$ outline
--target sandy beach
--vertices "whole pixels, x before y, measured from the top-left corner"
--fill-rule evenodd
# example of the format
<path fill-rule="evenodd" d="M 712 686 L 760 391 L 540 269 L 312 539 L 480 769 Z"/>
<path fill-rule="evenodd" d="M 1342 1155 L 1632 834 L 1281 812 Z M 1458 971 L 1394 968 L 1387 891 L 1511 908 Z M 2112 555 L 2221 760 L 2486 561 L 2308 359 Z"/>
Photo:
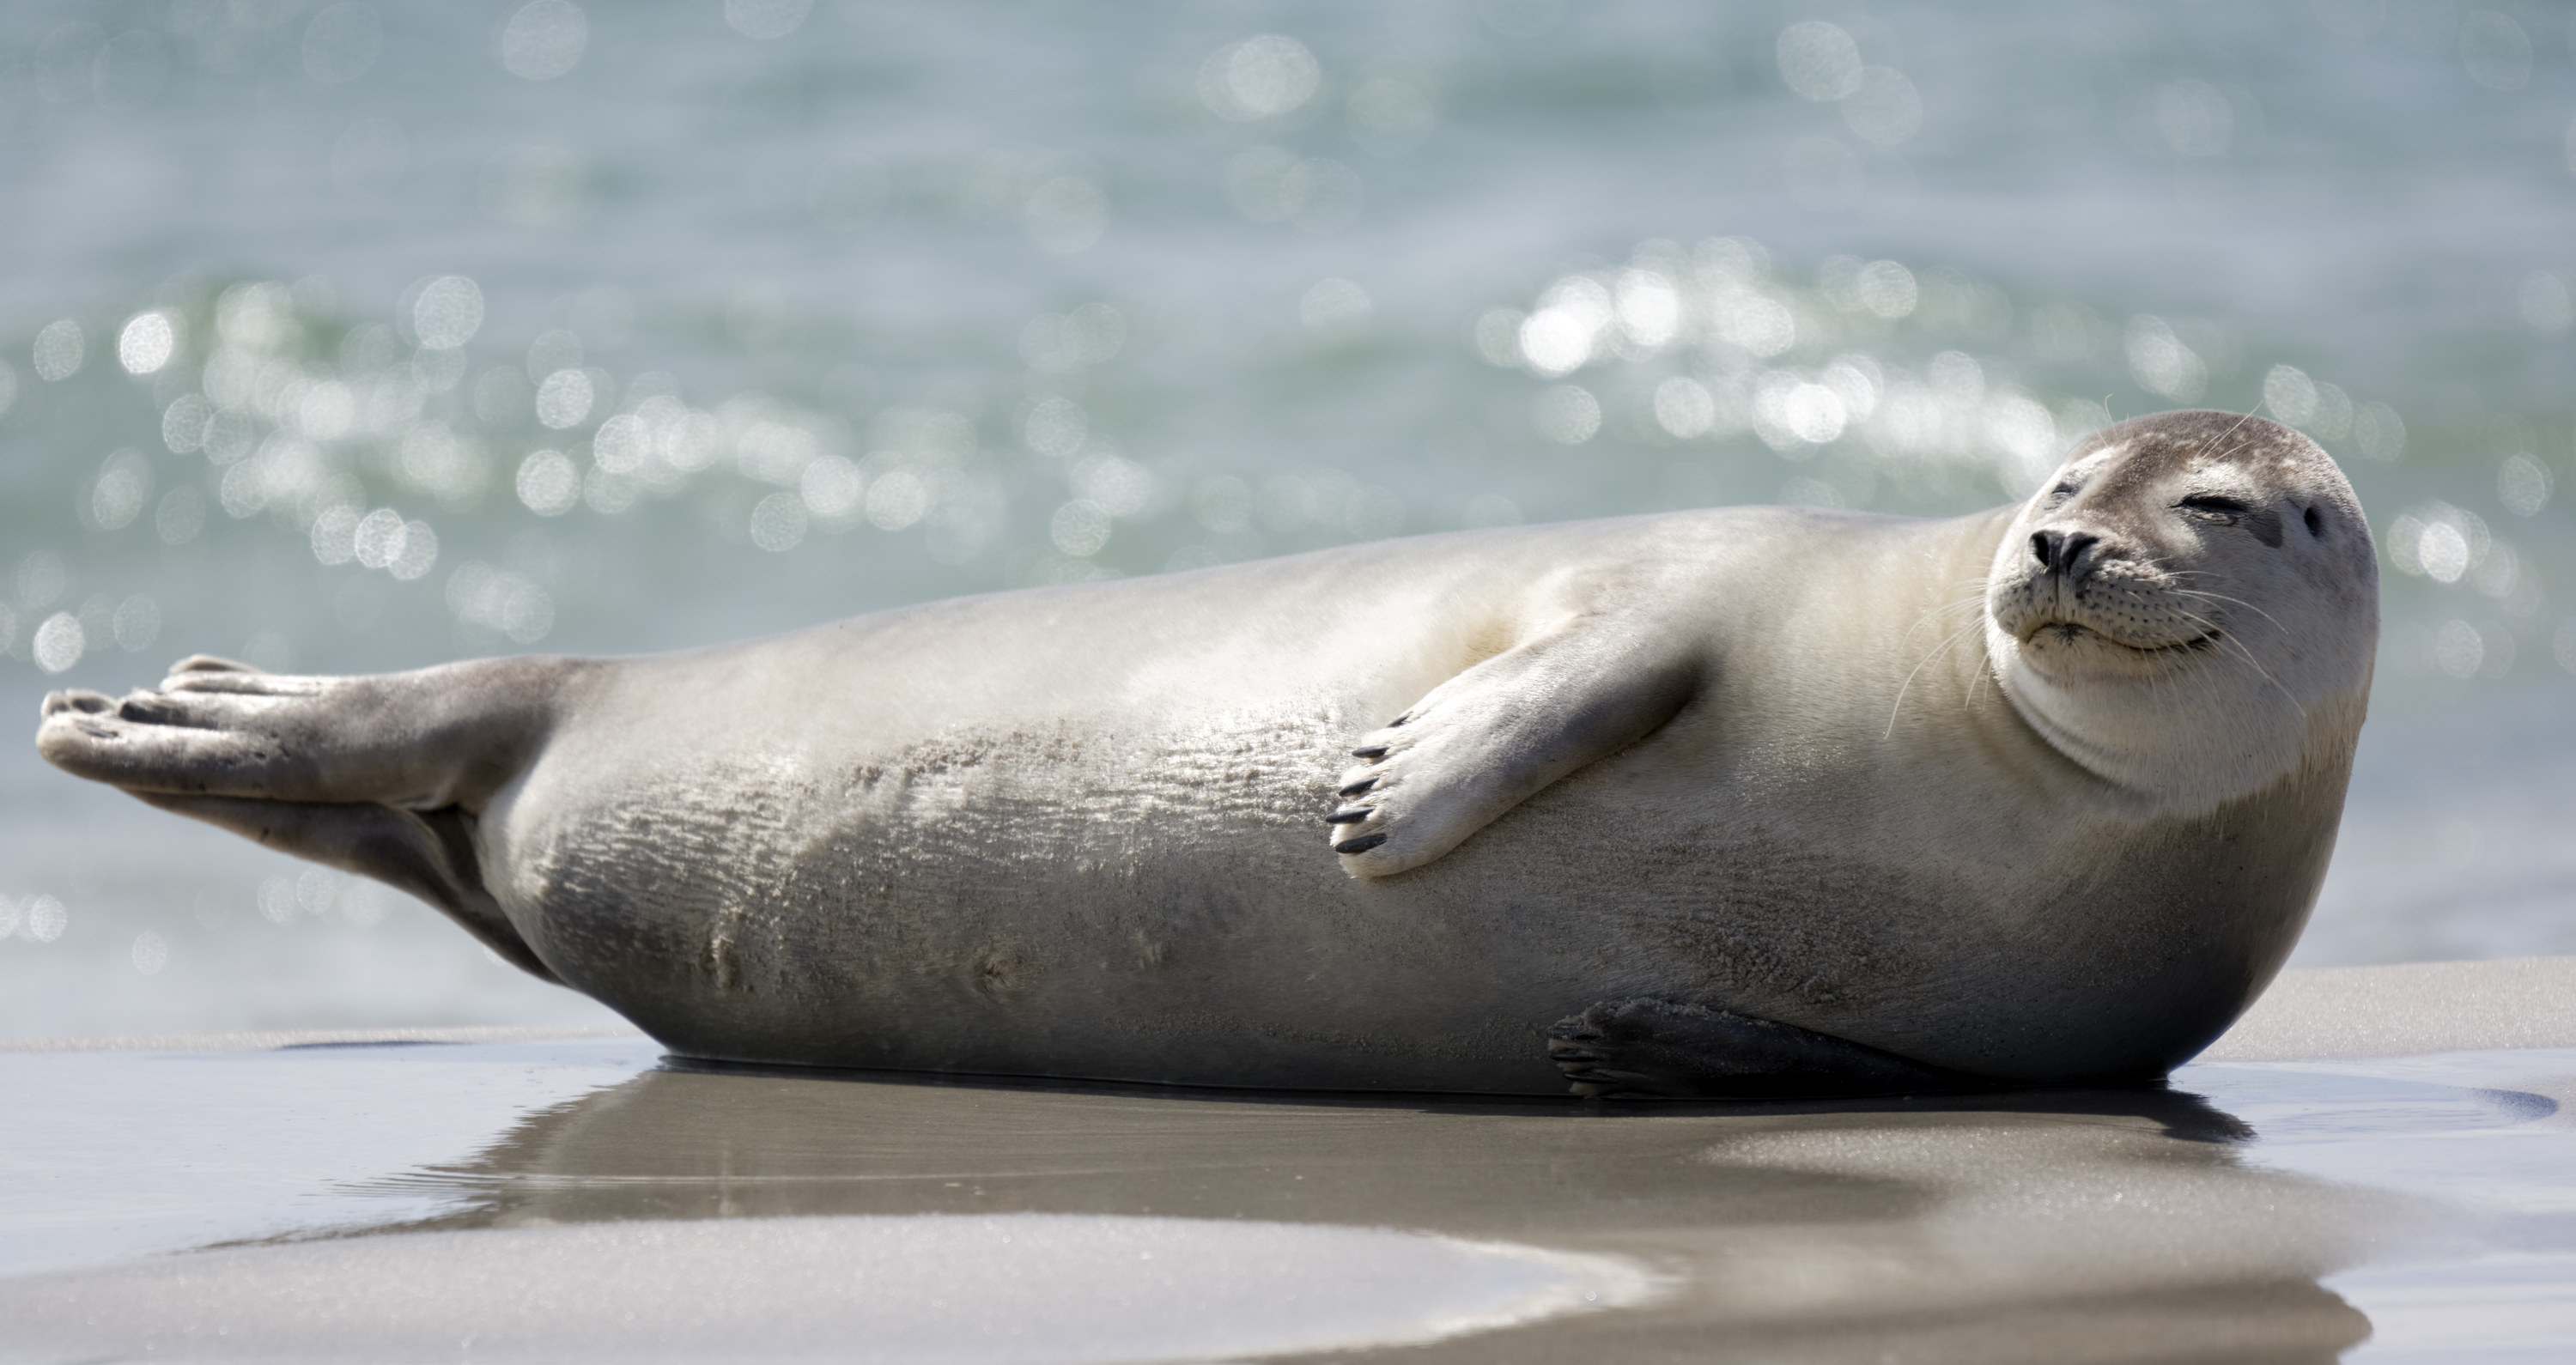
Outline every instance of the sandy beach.
<path fill-rule="evenodd" d="M 2169 1088 L 1779 1105 L 1503 1103 L 1389 1096 L 1279 1095 L 706 1067 L 666 1058 L 641 1036 L 474 1030 L 44 1040 L 0 1054 L 18 1120 L 0 1161 L 0 1360 L 152 1359 L 1128 1361 L 1286 1356 L 1480 1360 L 2535 1360 L 2576 1340 L 2575 1150 L 2576 958 L 2294 972 Z"/>

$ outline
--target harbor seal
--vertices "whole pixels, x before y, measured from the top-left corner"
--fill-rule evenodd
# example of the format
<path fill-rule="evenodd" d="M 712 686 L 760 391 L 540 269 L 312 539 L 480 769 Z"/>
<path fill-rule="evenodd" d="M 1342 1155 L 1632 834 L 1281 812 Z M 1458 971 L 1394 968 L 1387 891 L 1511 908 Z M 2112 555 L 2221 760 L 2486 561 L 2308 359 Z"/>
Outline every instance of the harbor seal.
<path fill-rule="evenodd" d="M 2367 695 L 2377 624 L 2376 556 L 2356 500 L 2329 456 L 2295 430 L 2236 414 L 2185 411 L 2095 432 L 2027 503 L 1946 521 L 1797 508 L 1734 508 L 1408 538 L 1183 573 L 940 601 L 743 644 L 635 659 L 499 658 L 369 677 L 288 677 L 192 658 L 155 691 L 49 696 L 38 746 L 64 770 L 429 899 L 511 961 L 605 1001 L 681 1055 L 742 1061 L 1240 1086 L 1514 1093 L 1782 1093 L 2155 1077 L 2217 1036 L 2276 972 L 2307 916 L 2327 864 Z"/>

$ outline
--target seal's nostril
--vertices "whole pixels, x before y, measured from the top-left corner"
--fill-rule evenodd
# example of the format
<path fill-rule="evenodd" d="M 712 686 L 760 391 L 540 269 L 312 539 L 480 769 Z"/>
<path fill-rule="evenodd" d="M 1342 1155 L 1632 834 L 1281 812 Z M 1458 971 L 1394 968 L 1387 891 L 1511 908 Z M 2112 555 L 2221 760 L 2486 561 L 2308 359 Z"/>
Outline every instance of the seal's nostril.
<path fill-rule="evenodd" d="M 2070 579 L 2080 578 L 2091 566 L 2093 557 L 2087 553 L 2101 542 L 2098 536 L 2082 533 L 2074 533 L 2061 537 L 2057 569 Z"/>
<path fill-rule="evenodd" d="M 2089 533 L 2045 530 L 2033 534 L 2031 542 L 2032 554 L 2045 569 L 2072 579 L 2080 576 L 2091 566 L 2087 553 L 2100 543 L 2100 537 Z"/>

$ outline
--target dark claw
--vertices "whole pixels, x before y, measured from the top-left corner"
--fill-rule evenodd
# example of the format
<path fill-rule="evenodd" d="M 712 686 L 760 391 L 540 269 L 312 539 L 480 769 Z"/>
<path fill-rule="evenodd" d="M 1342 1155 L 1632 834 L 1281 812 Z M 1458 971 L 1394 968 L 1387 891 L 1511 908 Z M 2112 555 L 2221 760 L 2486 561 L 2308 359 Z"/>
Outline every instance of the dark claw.
<path fill-rule="evenodd" d="M 1405 715 L 1400 715 L 1389 722 L 1387 728 L 1395 728 L 1405 725 L 1411 717 L 1409 713 Z"/>
<path fill-rule="evenodd" d="M 1335 843 L 1334 850 L 1337 854 L 1352 855 L 1364 853 L 1385 843 L 1389 836 L 1384 833 L 1375 833 Z"/>
<path fill-rule="evenodd" d="M 1340 788 L 1337 794 L 1345 798 L 1361 795 L 1373 788 L 1380 779 L 1373 775 L 1353 782 Z"/>
<path fill-rule="evenodd" d="M 119 718 L 142 723 L 167 723 L 179 718 L 183 713 L 166 698 L 157 694 L 139 693 L 123 701 L 118 708 Z"/>
<path fill-rule="evenodd" d="M 1361 747 L 1351 751 L 1352 756 L 1364 759 L 1375 760 L 1384 757 L 1389 751 L 1389 746 L 1381 744 Z"/>
<path fill-rule="evenodd" d="M 84 733 L 98 739 L 115 739 L 120 737 L 116 731 L 106 726 L 87 720 L 79 720 L 74 722 L 75 727 Z M 1384 836 L 1378 836 L 1381 840 Z"/>
<path fill-rule="evenodd" d="M 1336 825 L 1360 823 L 1374 813 L 1374 807 L 1350 806 L 1343 806 L 1325 817 L 1325 823 Z"/>

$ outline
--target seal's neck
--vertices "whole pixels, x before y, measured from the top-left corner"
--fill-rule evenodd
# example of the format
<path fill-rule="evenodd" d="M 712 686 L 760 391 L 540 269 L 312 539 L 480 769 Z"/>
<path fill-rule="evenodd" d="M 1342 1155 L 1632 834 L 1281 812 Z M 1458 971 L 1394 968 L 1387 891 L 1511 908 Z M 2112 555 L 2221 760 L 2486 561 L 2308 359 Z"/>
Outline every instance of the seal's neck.
<path fill-rule="evenodd" d="M 2334 739 L 2360 725 L 2359 705 L 2333 699 L 2302 701 L 2249 660 L 2205 658 L 2169 676 L 2052 679 L 2030 665 L 2013 637 L 1989 619 L 1986 629 L 1989 656 L 1996 680 L 2018 716 L 2055 751 L 2105 782 L 2166 807 L 2200 811 L 2259 789 L 2299 768 L 2308 752 L 2331 752 Z"/>

